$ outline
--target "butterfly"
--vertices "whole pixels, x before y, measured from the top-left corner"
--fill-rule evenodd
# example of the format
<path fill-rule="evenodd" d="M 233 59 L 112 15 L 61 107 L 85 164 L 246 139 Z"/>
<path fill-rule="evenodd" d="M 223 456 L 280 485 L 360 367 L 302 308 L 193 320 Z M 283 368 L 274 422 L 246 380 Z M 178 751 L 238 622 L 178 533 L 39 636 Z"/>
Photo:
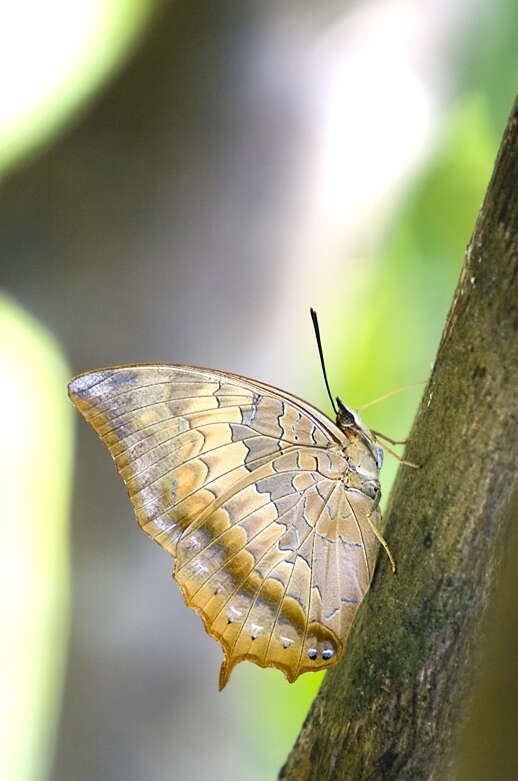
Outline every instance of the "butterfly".
<path fill-rule="evenodd" d="M 291 683 L 304 672 L 323 670 L 339 661 L 355 614 L 371 582 L 379 541 L 385 547 L 395 571 L 394 560 L 379 530 L 380 472 L 383 454 L 374 434 L 363 424 L 357 412 L 338 400 L 336 422 L 302 399 L 267 384 L 226 372 L 174 364 L 139 364 L 107 368 L 78 375 L 69 384 L 69 397 L 106 445 L 127 488 L 139 525 L 175 558 L 173 574 L 188 605 L 202 617 L 207 633 L 220 642 L 224 655 L 218 686 L 224 688 L 235 665 L 245 660 L 280 669 Z"/>

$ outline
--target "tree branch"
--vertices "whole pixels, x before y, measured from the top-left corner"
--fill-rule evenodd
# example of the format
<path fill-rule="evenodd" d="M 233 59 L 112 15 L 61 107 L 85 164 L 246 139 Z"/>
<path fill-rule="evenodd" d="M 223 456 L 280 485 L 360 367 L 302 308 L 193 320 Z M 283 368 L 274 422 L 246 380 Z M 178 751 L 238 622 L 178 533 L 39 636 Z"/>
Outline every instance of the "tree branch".
<path fill-rule="evenodd" d="M 444 779 L 453 769 L 459 727 L 466 718 L 483 639 L 486 615 L 494 597 L 495 583 L 504 550 L 518 511 L 518 191 L 518 98 L 507 126 L 489 187 L 475 226 L 431 376 L 416 418 L 405 458 L 423 464 L 421 471 L 400 468 L 389 502 L 384 533 L 398 564 L 398 575 L 392 576 L 386 555 L 380 556 L 371 589 L 354 625 L 342 662 L 328 673 L 279 778 L 300 781 L 304 779 Z"/>

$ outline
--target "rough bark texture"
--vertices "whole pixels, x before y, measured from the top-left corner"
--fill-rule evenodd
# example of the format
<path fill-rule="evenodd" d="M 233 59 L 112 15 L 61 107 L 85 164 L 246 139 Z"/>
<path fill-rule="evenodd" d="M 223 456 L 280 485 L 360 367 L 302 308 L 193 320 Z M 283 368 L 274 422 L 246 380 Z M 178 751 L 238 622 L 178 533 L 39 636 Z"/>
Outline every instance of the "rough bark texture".
<path fill-rule="evenodd" d="M 279 778 L 300 781 L 307 779 L 444 779 L 452 776 L 459 729 L 467 715 L 485 627 L 505 549 L 518 513 L 518 194 L 518 99 L 513 109 L 495 165 L 495 169 L 471 239 L 435 363 L 407 448 L 406 458 L 423 464 L 421 471 L 400 467 L 386 514 L 385 536 L 398 563 L 398 574 L 393 578 L 387 557 L 381 554 L 372 586 L 354 626 L 343 661 L 327 675 Z"/>

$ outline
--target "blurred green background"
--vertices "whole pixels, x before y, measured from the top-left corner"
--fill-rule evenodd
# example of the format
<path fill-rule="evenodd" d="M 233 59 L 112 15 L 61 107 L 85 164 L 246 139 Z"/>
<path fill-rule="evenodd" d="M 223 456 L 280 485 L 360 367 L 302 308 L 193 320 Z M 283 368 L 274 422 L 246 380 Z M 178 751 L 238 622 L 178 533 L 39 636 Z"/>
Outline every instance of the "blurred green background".
<path fill-rule="evenodd" d="M 41 779 L 263 779 L 276 776 L 323 676 L 308 674 L 289 686 L 279 672 L 240 664 L 224 693 L 216 692 L 220 652 L 177 593 L 166 554 L 138 531 L 122 484 L 95 434 L 78 420 L 75 489 L 69 513 L 73 420 L 66 394 L 67 375 L 105 365 L 154 360 L 197 364 L 245 374 L 288 389 L 329 412 L 308 311 L 317 307 L 332 389 L 355 407 L 398 387 L 427 379 L 469 240 L 518 84 L 518 6 L 510 0 L 413 4 L 409 2 L 311 3 L 163 2 L 124 0 L 36 3 L 27 1 L 4 11 L 0 132 L 1 211 L 0 216 L 2 389 L 8 423 L 3 468 L 8 498 L 3 552 L 4 622 L 10 637 L 3 673 L 1 777 L 14 781 Z M 418 387 L 365 410 L 366 424 L 396 439 L 407 435 L 422 391 Z M 397 464 L 387 457 L 381 474 L 385 502 Z"/>

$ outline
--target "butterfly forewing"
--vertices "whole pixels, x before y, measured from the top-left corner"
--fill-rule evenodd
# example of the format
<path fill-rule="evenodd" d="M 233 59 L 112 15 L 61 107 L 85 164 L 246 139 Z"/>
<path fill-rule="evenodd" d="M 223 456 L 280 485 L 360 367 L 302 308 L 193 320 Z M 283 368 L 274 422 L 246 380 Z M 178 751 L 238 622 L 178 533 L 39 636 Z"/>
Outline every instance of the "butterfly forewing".
<path fill-rule="evenodd" d="M 305 671 L 325 668 L 339 659 L 354 615 L 369 585 L 375 560 L 376 540 L 367 518 L 374 500 L 348 485 L 347 437 L 321 412 L 299 399 L 263 384 L 234 375 L 191 367 L 162 364 L 116 367 L 78 376 L 68 386 L 71 399 L 107 445 L 126 484 L 140 526 L 176 558 L 173 574 L 190 606 L 202 616 L 207 632 L 221 643 L 225 654 L 219 685 L 223 688 L 234 666 L 245 659 L 281 669 L 291 682 Z M 374 510 L 371 520 L 378 523 L 379 512 Z"/>

